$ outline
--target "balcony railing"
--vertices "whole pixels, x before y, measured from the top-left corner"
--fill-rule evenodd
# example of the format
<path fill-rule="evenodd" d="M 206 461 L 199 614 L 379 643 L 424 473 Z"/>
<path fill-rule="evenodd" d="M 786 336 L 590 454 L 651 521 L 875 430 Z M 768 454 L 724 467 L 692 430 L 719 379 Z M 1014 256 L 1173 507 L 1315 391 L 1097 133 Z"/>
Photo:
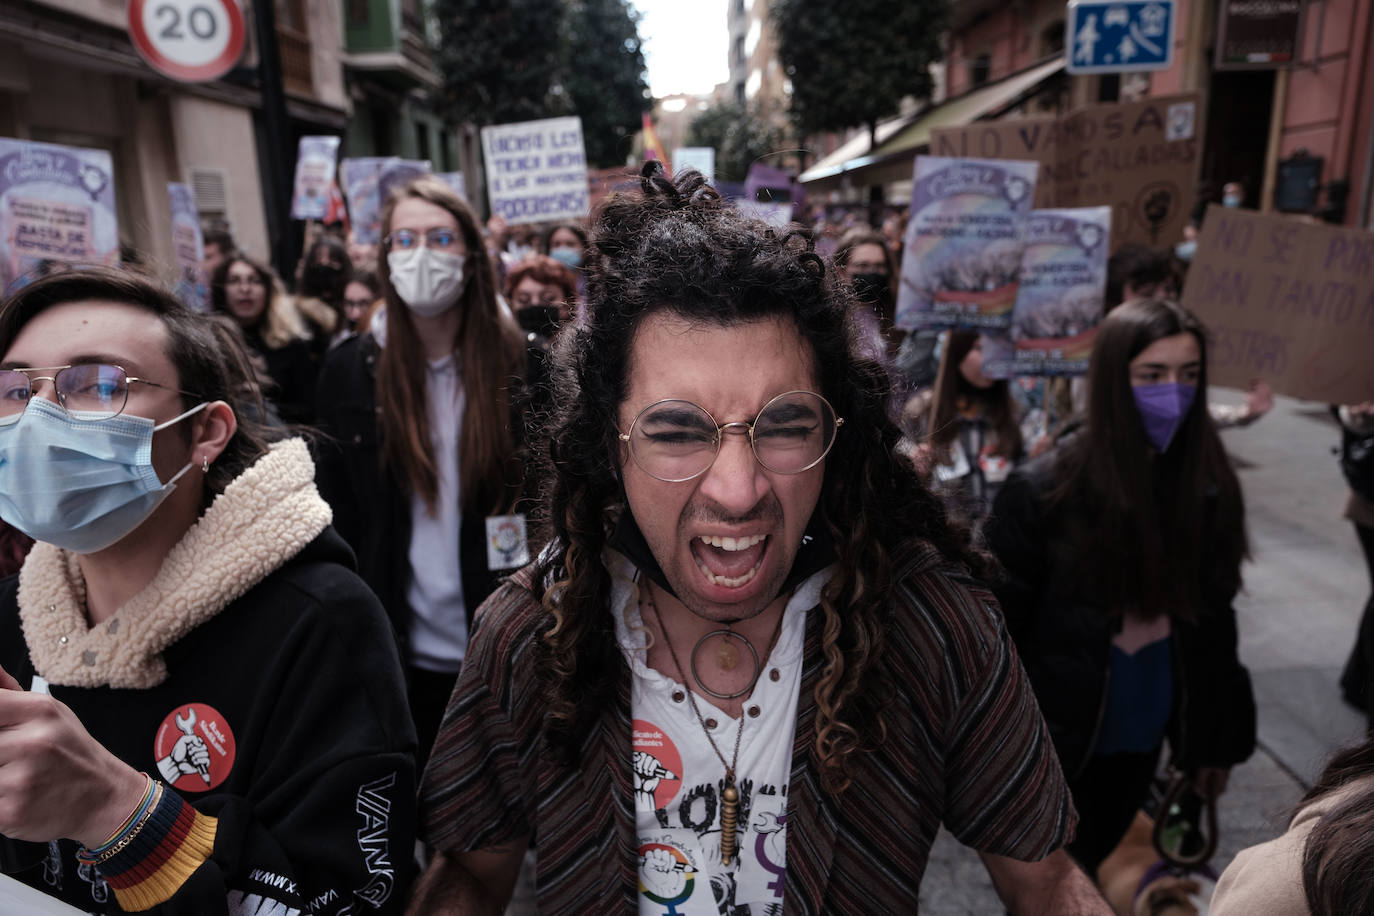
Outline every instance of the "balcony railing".
<path fill-rule="evenodd" d="M 293 28 L 280 25 L 277 30 L 284 86 L 287 92 L 305 96 L 313 96 L 313 83 L 311 45 L 309 37 Z"/>

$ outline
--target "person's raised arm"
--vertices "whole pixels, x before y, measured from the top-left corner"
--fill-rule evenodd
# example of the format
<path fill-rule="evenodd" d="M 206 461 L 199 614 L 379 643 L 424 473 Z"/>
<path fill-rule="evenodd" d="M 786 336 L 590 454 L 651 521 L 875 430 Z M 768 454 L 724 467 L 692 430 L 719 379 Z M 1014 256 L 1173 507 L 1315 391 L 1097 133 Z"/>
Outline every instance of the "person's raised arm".
<path fill-rule="evenodd" d="M 1111 916 L 1112 909 L 1085 874 L 1061 848 L 1038 862 L 1027 862 L 987 853 L 979 854 L 1004 905 L 1016 916 Z"/>
<path fill-rule="evenodd" d="M 405 916 L 500 916 L 511 898 L 528 843 L 528 836 L 517 841 L 488 849 L 459 853 L 437 852 L 417 885 Z"/>

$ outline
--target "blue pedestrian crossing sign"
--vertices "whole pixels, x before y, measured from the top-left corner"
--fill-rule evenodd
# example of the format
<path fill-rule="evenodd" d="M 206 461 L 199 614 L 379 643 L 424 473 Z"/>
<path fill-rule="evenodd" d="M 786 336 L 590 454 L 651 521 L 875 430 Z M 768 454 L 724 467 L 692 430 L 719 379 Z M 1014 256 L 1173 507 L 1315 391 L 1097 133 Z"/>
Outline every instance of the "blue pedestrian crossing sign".
<path fill-rule="evenodd" d="M 1070 0 L 1065 52 L 1068 72 L 1076 74 L 1112 73 L 1168 69 L 1173 64 L 1176 0 Z"/>

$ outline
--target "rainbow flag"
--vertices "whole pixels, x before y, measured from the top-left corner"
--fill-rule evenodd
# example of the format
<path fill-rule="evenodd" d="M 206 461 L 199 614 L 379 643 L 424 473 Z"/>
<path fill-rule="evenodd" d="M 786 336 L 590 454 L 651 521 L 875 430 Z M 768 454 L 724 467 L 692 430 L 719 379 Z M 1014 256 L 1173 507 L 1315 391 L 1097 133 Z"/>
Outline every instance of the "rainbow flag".
<path fill-rule="evenodd" d="M 669 168 L 670 161 L 658 137 L 649 112 L 643 112 L 642 117 L 642 135 L 645 160 L 656 159 L 664 164 L 665 169 Z"/>

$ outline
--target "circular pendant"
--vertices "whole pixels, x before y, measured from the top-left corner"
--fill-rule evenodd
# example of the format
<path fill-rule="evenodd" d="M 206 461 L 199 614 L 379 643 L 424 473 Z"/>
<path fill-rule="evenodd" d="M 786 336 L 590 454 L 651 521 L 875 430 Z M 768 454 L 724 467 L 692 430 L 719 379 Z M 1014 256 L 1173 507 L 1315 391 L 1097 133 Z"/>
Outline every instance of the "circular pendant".
<path fill-rule="evenodd" d="M 757 651 L 750 641 L 741 637 L 726 628 L 709 632 L 700 638 L 693 649 L 690 661 L 692 675 L 700 689 L 711 697 L 726 700 L 735 699 L 750 693 L 761 671 L 761 662 Z M 716 662 L 722 670 L 730 671 L 739 664 L 740 656 L 737 645 L 741 644 L 747 649 L 752 666 L 750 679 L 740 690 L 728 693 L 717 692 L 706 684 L 698 668 L 698 659 L 705 644 L 714 637 L 722 637 L 725 641 L 723 645 L 717 649 Z M 728 665 L 725 656 L 727 648 L 730 656 Z"/>
<path fill-rule="evenodd" d="M 721 669 L 727 671 L 732 671 L 738 663 L 739 659 L 739 653 L 734 641 L 727 637 L 717 651 L 717 662 Z"/>

